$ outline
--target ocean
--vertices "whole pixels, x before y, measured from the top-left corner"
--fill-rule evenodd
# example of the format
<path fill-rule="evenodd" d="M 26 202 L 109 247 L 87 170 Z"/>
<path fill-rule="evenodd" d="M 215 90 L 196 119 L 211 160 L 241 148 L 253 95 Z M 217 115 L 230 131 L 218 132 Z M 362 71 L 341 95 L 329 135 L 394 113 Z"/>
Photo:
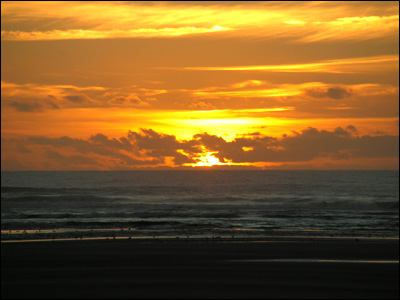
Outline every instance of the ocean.
<path fill-rule="evenodd" d="M 186 239 L 201 238 L 205 239 L 276 238 L 378 238 L 399 239 L 399 171 L 335 171 L 205 170 L 175 171 L 57 171 L 1 172 L 1 241 L 84 239 L 146 239 L 163 238 Z"/>

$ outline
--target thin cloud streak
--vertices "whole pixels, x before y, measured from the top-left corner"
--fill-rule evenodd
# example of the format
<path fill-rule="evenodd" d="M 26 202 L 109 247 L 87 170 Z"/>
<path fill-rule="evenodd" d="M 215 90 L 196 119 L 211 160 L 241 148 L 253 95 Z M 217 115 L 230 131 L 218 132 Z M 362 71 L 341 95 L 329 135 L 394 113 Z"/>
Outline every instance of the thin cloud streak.
<path fill-rule="evenodd" d="M 1 31 L 2 40 L 7 41 L 37 41 L 60 40 L 83 39 L 102 39 L 125 38 L 144 38 L 177 37 L 187 35 L 191 35 L 208 33 L 212 33 L 231 30 L 231 29 L 216 25 L 210 28 L 189 27 L 167 28 L 144 28 L 128 30 L 85 30 L 81 29 L 61 30 L 55 30 L 42 32 L 38 31 L 29 32 L 15 31 Z"/>
<path fill-rule="evenodd" d="M 301 64 L 273 65 L 240 66 L 214 67 L 184 67 L 179 69 L 185 70 L 202 71 L 249 71 L 272 72 L 284 72 L 327 73 L 354 73 L 363 72 L 367 69 L 370 71 L 380 72 L 398 69 L 399 56 L 395 55 L 387 55 L 383 56 L 379 56 L 359 58 L 330 60 L 322 61 L 318 62 Z M 377 69 L 377 65 L 379 65 L 379 69 Z"/>

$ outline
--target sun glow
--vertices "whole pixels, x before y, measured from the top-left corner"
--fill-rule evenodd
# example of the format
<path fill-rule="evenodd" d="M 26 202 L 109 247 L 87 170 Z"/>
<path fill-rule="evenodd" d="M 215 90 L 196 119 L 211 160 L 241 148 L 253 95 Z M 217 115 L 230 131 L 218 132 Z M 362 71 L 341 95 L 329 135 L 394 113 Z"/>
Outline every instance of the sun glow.
<path fill-rule="evenodd" d="M 217 158 L 213 155 L 217 152 L 206 152 L 201 154 L 203 156 L 198 157 L 198 160 L 196 164 L 191 166 L 206 166 L 221 165 L 225 165 L 225 163 L 221 163 L 218 158 Z"/>
<path fill-rule="evenodd" d="M 230 160 L 224 159 L 224 162 L 222 162 L 215 156 L 220 152 L 216 151 L 210 151 L 204 146 L 200 146 L 202 151 L 201 153 L 196 154 L 196 156 L 190 157 L 197 163 L 189 163 L 183 164 L 183 166 L 198 167 L 202 167 L 223 166 L 249 166 L 252 164 L 244 163 L 235 163 Z M 178 152 L 186 156 L 189 156 L 189 154 L 184 152 L 183 150 L 178 150 Z"/>
<path fill-rule="evenodd" d="M 391 1 L 204 1 L 1 1 L 1 25 L 2 52 L 1 105 L 2 171 L 51 170 L 220 169 L 398 169 L 399 109 L 399 56 L 398 52 L 399 2 Z"/>

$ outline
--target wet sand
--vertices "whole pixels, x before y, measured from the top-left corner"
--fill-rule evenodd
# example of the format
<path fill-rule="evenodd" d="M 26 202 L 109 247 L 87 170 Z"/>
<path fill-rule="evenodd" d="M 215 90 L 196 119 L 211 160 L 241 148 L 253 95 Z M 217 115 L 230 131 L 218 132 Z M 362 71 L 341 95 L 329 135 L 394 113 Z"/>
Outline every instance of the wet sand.
<path fill-rule="evenodd" d="M 218 241 L 204 240 L 133 240 L 122 240 L 1 243 L 1 299 L 38 299 L 120 299 L 124 298 L 133 299 L 255 299 L 281 298 L 288 299 L 354 298 L 399 299 L 399 263 L 399 245 L 398 240 L 320 240 L 251 241 L 222 240 Z"/>

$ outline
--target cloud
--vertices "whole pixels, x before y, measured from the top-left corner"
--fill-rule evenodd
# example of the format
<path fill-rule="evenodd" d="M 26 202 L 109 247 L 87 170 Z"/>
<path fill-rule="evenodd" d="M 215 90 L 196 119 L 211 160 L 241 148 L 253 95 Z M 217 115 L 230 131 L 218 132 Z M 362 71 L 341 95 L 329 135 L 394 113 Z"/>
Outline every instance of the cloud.
<path fill-rule="evenodd" d="M 116 38 L 152 38 L 185 36 L 195 34 L 221 33 L 226 36 L 252 36 L 270 38 L 290 37 L 297 42 L 315 42 L 329 40 L 364 40 L 374 38 L 395 37 L 398 30 L 398 2 L 379 5 L 373 2 L 332 4 L 325 2 L 267 2 L 251 3 L 227 2 L 203 3 L 187 1 L 183 3 L 171 2 L 80 2 L 67 2 L 59 1 L 51 3 L 43 2 L 30 3 L 23 1 L 2 2 L 2 40 L 38 40 L 93 39 Z"/>
<path fill-rule="evenodd" d="M 83 94 L 80 94 L 76 95 L 67 95 L 63 96 L 63 98 L 73 103 L 77 104 L 81 104 L 87 101 L 90 102 L 89 98 L 85 95 Z"/>
<path fill-rule="evenodd" d="M 305 93 L 310 96 L 316 98 L 323 98 L 325 97 L 333 99 L 341 99 L 346 98 L 351 96 L 351 91 L 343 87 L 330 87 L 328 88 L 309 88 L 305 90 Z"/>
<path fill-rule="evenodd" d="M 50 85 L 32 84 L 33 83 L 23 84 L 18 84 L 2 81 L 2 103 L 13 107 L 19 111 L 29 112 L 46 110 L 51 109 L 67 108 L 108 107 L 135 107 L 142 108 L 149 107 L 151 102 L 154 102 L 154 96 L 168 92 L 164 90 L 154 90 L 133 86 L 118 88 L 109 88 L 97 86 Z"/>
<path fill-rule="evenodd" d="M 115 97 L 108 101 L 108 104 L 111 106 L 115 106 L 134 107 L 148 107 L 150 104 L 147 102 L 143 101 L 136 95 L 132 95 L 130 96 L 119 96 Z"/>
<path fill-rule="evenodd" d="M 229 142 L 221 137 L 204 133 L 195 135 L 192 140 L 179 142 L 170 135 L 169 139 L 174 142 L 168 147 L 170 154 L 178 149 L 182 149 L 190 159 L 197 161 L 205 151 L 214 153 L 214 156 L 218 158 L 220 162 L 228 161 L 234 163 L 277 162 L 287 162 L 310 161 L 318 157 L 327 157 L 337 155 L 336 153 L 347 152 L 350 158 L 365 157 L 398 157 L 398 144 L 399 140 L 398 136 L 379 136 L 375 137 L 366 135 L 360 137 L 356 135 L 357 131 L 355 127 L 351 125 L 344 129 L 339 127 L 332 131 L 320 130 L 310 127 L 299 132 L 295 132 L 291 135 L 285 135 L 280 138 L 256 135 L 252 137 L 242 138 L 237 138 Z M 153 139 L 160 140 L 158 134 L 147 136 L 149 144 Z M 153 150 L 153 154 L 160 155 L 161 153 Z M 198 151 L 203 148 L 206 149 L 201 152 Z M 157 143 L 157 145 L 165 145 L 162 143 Z"/>
<path fill-rule="evenodd" d="M 193 101 L 188 105 L 188 109 L 199 110 L 212 110 L 216 109 L 216 106 L 210 103 L 211 102 L 199 101 Z"/>
<path fill-rule="evenodd" d="M 31 103 L 14 101 L 10 103 L 10 106 L 21 112 L 30 112 L 41 111 L 43 107 L 38 103 Z"/>
<path fill-rule="evenodd" d="M 308 42 L 313 42 L 325 40 L 338 40 L 343 39 L 347 40 L 356 39 L 363 39 L 360 35 L 361 32 L 368 34 L 370 39 L 374 38 L 378 38 L 386 35 L 394 37 L 394 32 L 399 30 L 398 29 L 399 16 L 398 15 L 384 16 L 367 16 L 343 17 L 330 21 L 315 21 L 311 24 L 316 27 L 317 27 L 314 33 L 312 33 L 307 36 L 300 39 L 300 41 L 310 43 Z"/>
<path fill-rule="evenodd" d="M 105 88 L 99 87 L 82 87 L 67 85 L 44 85 L 28 83 L 24 84 L 18 84 L 1 81 L 2 95 L 2 104 L 8 105 L 20 111 L 29 112 L 40 111 L 70 107 L 77 107 L 100 106 L 100 102 L 92 100 L 90 96 L 96 96 L 102 93 L 105 93 Z"/>
<path fill-rule="evenodd" d="M 198 153 L 199 151 L 196 147 L 198 142 L 194 141 L 182 142 L 177 140 L 175 136 L 171 135 L 163 134 L 158 133 L 151 129 L 141 129 L 141 132 L 134 132 L 130 131 L 128 134 L 128 139 L 132 141 L 135 146 L 136 154 L 140 154 L 160 160 L 162 160 L 165 162 L 166 157 L 171 157 L 176 164 L 180 165 L 184 163 L 194 163 L 195 161 L 189 157 L 186 156 L 177 150 L 183 149 L 182 150 L 192 153 Z"/>
<path fill-rule="evenodd" d="M 325 60 L 307 63 L 291 64 L 269 65 L 258 65 L 236 66 L 230 66 L 208 67 L 207 66 L 195 67 L 171 68 L 171 69 L 199 71 L 239 71 L 243 72 L 247 71 L 258 72 L 278 72 L 301 73 L 362 73 L 367 71 L 370 72 L 397 71 L 399 58 L 398 55 L 384 55 L 380 56 L 374 56 L 354 58 L 344 58 L 333 60 Z"/>
<path fill-rule="evenodd" d="M 27 143 L 33 145 L 38 145 L 50 149 L 63 149 L 63 151 L 75 153 L 74 156 L 69 155 L 68 157 L 84 156 L 93 158 L 94 154 L 99 165 L 103 165 L 105 161 L 114 165 L 129 166 L 152 165 L 161 163 L 156 159 L 147 160 L 139 159 L 133 155 L 134 151 L 134 146 L 126 137 L 122 137 L 119 139 L 114 138 L 110 139 L 106 136 L 102 134 L 97 134 L 86 139 L 79 139 L 71 138 L 66 136 L 58 138 L 39 137 L 35 136 L 27 138 Z"/>
<path fill-rule="evenodd" d="M 75 29 L 63 30 L 41 31 L 32 31 L 28 32 L 16 31 L 2 31 L 1 34 L 2 40 L 7 41 L 42 41 L 61 40 L 84 39 L 102 39 L 125 38 L 157 38 L 162 37 L 166 38 L 200 34 L 222 32 L 232 30 L 229 28 L 215 25 L 209 28 L 193 27 L 177 27 L 173 28 L 169 27 L 161 28 L 144 28 L 119 30 L 115 29 L 111 30 L 93 30 Z"/>
<path fill-rule="evenodd" d="M 198 133 L 190 139 L 179 140 L 173 135 L 159 133 L 151 129 L 142 129 L 137 132 L 129 131 L 126 136 L 119 138 L 110 138 L 103 134 L 98 134 L 91 136 L 87 139 L 77 139 L 65 136 L 59 138 L 37 137 L 30 137 L 26 139 L 3 139 L 2 152 L 6 153 L 11 152 L 14 156 L 17 151 L 21 157 L 29 157 L 34 156 L 38 162 L 49 160 L 51 164 L 58 163 L 58 167 L 73 168 L 91 167 L 105 169 L 167 166 L 174 167 L 208 165 L 214 164 L 221 165 L 253 165 L 259 163 L 287 164 L 308 162 L 312 164 L 315 159 L 342 160 L 399 158 L 399 137 L 388 135 L 367 135 L 359 136 L 357 129 L 350 125 L 345 128 L 338 127 L 331 131 L 317 129 L 312 127 L 277 138 L 255 133 L 237 137 L 229 142 L 222 137 L 205 133 Z M 7 155 L 2 155 L 3 159 L 7 159 Z"/>
<path fill-rule="evenodd" d="M 47 158 L 54 160 L 58 161 L 57 162 L 67 166 L 72 165 L 81 165 L 88 166 L 97 165 L 98 163 L 96 160 L 87 156 L 79 155 L 73 155 L 67 156 L 69 155 L 63 155 L 58 152 L 54 151 L 47 151 L 46 154 Z"/>

